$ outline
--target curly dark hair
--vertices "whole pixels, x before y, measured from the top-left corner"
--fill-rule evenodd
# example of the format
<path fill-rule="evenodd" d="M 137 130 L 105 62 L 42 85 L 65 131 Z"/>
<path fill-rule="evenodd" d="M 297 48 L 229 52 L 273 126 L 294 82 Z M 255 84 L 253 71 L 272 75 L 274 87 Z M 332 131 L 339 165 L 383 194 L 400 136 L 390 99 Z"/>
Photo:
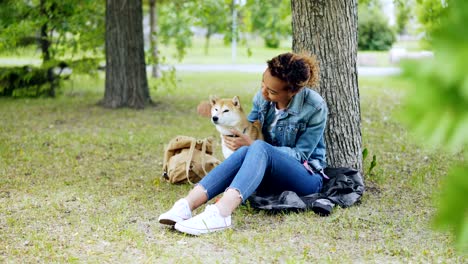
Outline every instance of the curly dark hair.
<path fill-rule="evenodd" d="M 304 53 L 299 54 L 293 53 L 283 53 L 267 61 L 268 67 L 272 76 L 279 78 L 287 83 L 286 89 L 292 92 L 296 92 L 306 86 L 313 87 L 318 84 L 319 76 L 319 69 L 318 62 L 314 56 L 311 56 Z"/>

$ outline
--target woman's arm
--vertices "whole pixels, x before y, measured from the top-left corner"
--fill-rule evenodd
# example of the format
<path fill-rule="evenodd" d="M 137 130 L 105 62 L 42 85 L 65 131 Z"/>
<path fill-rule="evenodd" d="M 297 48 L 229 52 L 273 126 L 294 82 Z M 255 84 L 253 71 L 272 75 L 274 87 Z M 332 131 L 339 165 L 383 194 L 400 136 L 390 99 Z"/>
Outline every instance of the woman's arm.
<path fill-rule="evenodd" d="M 300 134 L 296 140 L 296 145 L 292 147 L 277 146 L 278 149 L 288 154 L 296 159 L 301 163 L 309 158 L 314 151 L 324 134 L 328 112 L 325 102 L 322 102 L 320 106 L 311 116 L 306 124 L 306 128 L 304 132 Z"/>
<path fill-rule="evenodd" d="M 260 91 L 256 93 L 253 99 L 253 104 L 252 109 L 247 118 L 250 122 L 254 122 L 259 119 L 259 115 L 261 100 L 261 93 Z"/>

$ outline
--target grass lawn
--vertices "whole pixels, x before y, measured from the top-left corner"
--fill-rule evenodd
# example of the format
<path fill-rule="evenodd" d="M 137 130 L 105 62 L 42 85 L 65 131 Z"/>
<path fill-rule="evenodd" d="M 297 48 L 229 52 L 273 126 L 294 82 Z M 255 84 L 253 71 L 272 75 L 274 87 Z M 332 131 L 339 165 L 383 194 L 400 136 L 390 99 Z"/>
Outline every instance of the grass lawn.
<path fill-rule="evenodd" d="M 160 53 L 166 56 L 169 63 L 174 64 L 260 64 L 264 63 L 269 59 L 281 53 L 291 51 L 292 46 L 291 41 L 285 40 L 281 40 L 279 49 L 266 48 L 261 38 L 255 38 L 251 39 L 245 44 L 239 43 L 237 46 L 235 59 L 232 58 L 232 48 L 230 44 L 225 45 L 223 38 L 210 38 L 209 50 L 207 55 L 205 52 L 205 39 L 200 37 L 194 37 L 192 40 L 192 46 L 188 48 L 185 56 L 181 62 L 175 59 L 176 50 L 172 45 L 168 46 L 160 45 Z M 249 47 L 252 53 L 249 55 L 248 51 Z"/>
<path fill-rule="evenodd" d="M 161 88 L 152 90 L 152 96 L 158 105 L 139 111 L 125 109 L 111 110 L 98 107 L 96 103 L 103 95 L 103 80 L 80 77 L 66 84 L 60 97 L 53 99 L 0 99 L 0 263 L 58 262 L 63 263 L 328 263 L 440 263 L 466 263 L 467 259 L 455 251 L 450 234 L 431 230 L 431 219 L 435 212 L 433 197 L 437 192 L 440 180 L 456 158 L 420 148 L 393 115 L 404 97 L 405 84 L 397 80 L 377 78 L 360 79 L 362 106 L 363 144 L 371 156 L 376 154 L 378 165 L 366 178 L 367 189 L 361 204 L 345 209 L 337 208 L 330 217 L 320 217 L 311 212 L 271 215 L 253 211 L 244 205 L 233 214 L 233 230 L 200 237 L 186 236 L 160 225 L 156 218 L 190 189 L 189 185 L 171 185 L 160 179 L 164 144 L 177 134 L 190 135 L 198 137 L 218 136 L 208 119 L 196 115 L 195 106 L 211 94 L 227 97 L 239 95 L 246 108 L 250 110 L 250 101 L 260 82 L 259 74 L 221 73 L 185 74 L 178 75 L 178 89 L 172 90 Z M 365 169 L 369 168 L 370 159 L 365 160 Z M 219 144 L 216 155 L 221 156 Z"/>

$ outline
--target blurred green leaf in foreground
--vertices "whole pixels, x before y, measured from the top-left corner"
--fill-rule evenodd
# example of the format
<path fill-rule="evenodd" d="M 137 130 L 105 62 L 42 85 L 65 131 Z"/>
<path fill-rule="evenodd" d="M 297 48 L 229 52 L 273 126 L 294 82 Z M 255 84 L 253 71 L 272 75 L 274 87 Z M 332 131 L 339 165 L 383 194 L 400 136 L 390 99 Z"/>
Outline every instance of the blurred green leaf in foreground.
<path fill-rule="evenodd" d="M 435 56 L 431 60 L 420 62 L 409 62 L 404 65 L 404 77 L 410 80 L 412 88 L 409 92 L 403 114 L 407 123 L 418 136 L 430 146 L 454 153 L 462 153 L 460 164 L 456 165 L 448 174 L 443 182 L 441 195 L 438 199 L 438 209 L 435 219 L 435 223 L 438 228 L 447 228 L 454 232 L 457 245 L 462 252 L 468 252 L 468 177 L 467 173 L 468 169 L 466 162 L 468 155 L 467 147 L 468 143 L 468 28 L 465 23 L 468 19 L 468 2 L 464 0 L 451 0 L 441 14 L 439 29 L 434 31 L 431 37 Z"/>

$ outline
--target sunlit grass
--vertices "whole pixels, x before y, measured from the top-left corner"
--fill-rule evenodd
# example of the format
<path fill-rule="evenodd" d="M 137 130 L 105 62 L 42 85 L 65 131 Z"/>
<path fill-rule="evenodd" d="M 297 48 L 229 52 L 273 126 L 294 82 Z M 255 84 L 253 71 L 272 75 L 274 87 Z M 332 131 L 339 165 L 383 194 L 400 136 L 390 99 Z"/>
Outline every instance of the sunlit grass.
<path fill-rule="evenodd" d="M 209 53 L 205 53 L 205 38 L 195 37 L 192 41 L 192 46 L 187 49 L 187 53 L 182 61 L 178 61 L 175 55 L 177 51 L 171 46 L 160 45 L 161 54 L 167 58 L 169 63 L 196 64 L 261 64 L 280 53 L 291 51 L 292 47 L 292 44 L 290 40 L 282 40 L 280 47 L 278 49 L 274 49 L 265 47 L 262 39 L 258 38 L 250 39 L 245 43 L 238 43 L 237 48 L 233 56 L 232 48 L 230 43 L 226 44 L 222 38 L 216 37 L 211 37 L 208 52 Z"/>

